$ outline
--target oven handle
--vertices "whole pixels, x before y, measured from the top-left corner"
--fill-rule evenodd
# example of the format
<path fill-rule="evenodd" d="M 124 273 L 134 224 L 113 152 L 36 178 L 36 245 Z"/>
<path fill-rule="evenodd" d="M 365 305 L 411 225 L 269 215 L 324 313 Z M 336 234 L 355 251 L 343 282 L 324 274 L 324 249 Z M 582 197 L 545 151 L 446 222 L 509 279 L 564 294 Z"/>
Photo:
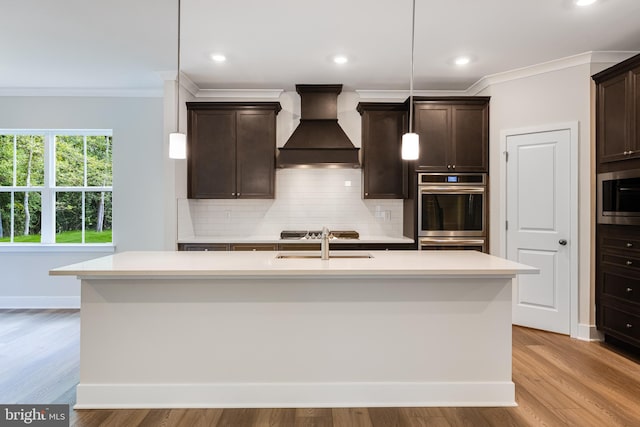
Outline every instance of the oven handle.
<path fill-rule="evenodd" d="M 425 239 L 420 239 L 420 246 L 427 245 L 452 245 L 456 246 L 469 245 L 485 245 L 485 239 L 440 239 L 431 238 Z"/>
<path fill-rule="evenodd" d="M 476 194 L 480 194 L 485 192 L 485 187 L 462 187 L 440 186 L 420 186 L 419 188 L 420 194 L 424 193 L 437 192 L 441 193 L 462 194 L 467 194 L 471 193 Z"/>

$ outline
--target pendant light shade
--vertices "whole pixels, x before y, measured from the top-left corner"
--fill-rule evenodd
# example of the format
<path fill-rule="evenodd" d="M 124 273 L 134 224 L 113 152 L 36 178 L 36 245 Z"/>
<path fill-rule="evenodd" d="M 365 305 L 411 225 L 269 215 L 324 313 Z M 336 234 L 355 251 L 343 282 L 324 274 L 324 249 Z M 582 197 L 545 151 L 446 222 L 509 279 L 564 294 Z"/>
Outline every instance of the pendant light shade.
<path fill-rule="evenodd" d="M 409 132 L 404 134 L 402 137 L 402 142 L 401 155 L 403 160 L 416 160 L 419 156 L 419 138 L 418 134 L 412 132 L 413 120 L 413 92 L 414 70 L 414 52 L 415 30 L 415 0 L 412 0 L 412 16 L 411 39 L 411 67 L 410 88 L 409 105 L 410 103 L 409 122 Z"/>
<path fill-rule="evenodd" d="M 179 101 L 180 85 L 180 41 L 181 7 L 181 0 L 178 0 L 178 12 L 177 43 L 177 63 L 176 92 L 175 96 L 176 100 L 176 130 L 174 133 L 170 133 L 169 138 L 169 158 L 174 159 L 186 159 L 186 135 L 180 132 L 180 105 Z"/>
<path fill-rule="evenodd" d="M 419 138 L 418 134 L 414 133 L 405 133 L 402 137 L 402 150 L 401 154 L 403 160 L 414 160 L 418 159 L 419 155 Z"/>
<path fill-rule="evenodd" d="M 169 138 L 169 157 L 172 159 L 186 159 L 186 135 L 182 133 L 174 132 L 176 133 L 170 133 Z"/>

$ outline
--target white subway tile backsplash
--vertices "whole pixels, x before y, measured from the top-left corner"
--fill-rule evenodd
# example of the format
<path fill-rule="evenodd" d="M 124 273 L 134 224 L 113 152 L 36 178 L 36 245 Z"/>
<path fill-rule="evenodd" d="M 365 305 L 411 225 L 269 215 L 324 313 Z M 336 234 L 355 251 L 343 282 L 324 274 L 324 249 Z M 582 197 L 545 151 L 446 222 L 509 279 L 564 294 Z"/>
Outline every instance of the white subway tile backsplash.
<path fill-rule="evenodd" d="M 180 200 L 178 204 L 178 238 L 197 236 L 235 237 L 266 236 L 277 237 L 282 229 L 312 229 L 324 226 L 334 229 L 354 229 L 364 236 L 379 236 L 402 237 L 402 200 L 365 200 L 361 198 L 361 169 L 281 169 L 276 172 L 276 198 L 272 200 L 200 200 Z M 350 181 L 352 186 L 345 186 L 345 181 Z"/>

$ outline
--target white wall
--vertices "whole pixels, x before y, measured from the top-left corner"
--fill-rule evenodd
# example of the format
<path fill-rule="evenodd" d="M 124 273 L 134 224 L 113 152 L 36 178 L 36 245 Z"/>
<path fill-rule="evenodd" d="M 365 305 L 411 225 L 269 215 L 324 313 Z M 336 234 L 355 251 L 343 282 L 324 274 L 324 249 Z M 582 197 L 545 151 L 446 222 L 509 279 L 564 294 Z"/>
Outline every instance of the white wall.
<path fill-rule="evenodd" d="M 590 63 L 493 84 L 480 94 L 491 96 L 490 111 L 490 170 L 491 182 L 490 187 L 491 231 L 492 253 L 504 256 L 504 225 L 500 223 L 500 212 L 505 210 L 504 185 L 504 157 L 502 153 L 500 134 L 506 130 L 569 122 L 579 122 L 578 184 L 579 222 L 578 226 L 579 240 L 579 272 L 578 276 L 579 292 L 579 324 L 593 325 L 593 294 L 591 286 L 592 202 L 593 196 L 591 158 L 591 74 Z"/>
<path fill-rule="evenodd" d="M 246 237 L 278 239 L 281 230 L 299 230 L 320 229 L 324 226 L 334 230 L 357 230 L 362 237 L 402 237 L 402 200 L 380 200 L 362 199 L 361 171 L 357 169 L 308 169 L 281 169 L 276 171 L 276 198 L 269 200 L 254 199 L 250 200 L 188 200 L 186 206 L 181 202 L 179 233 L 181 240 L 186 240 L 190 237 Z M 351 186 L 344 186 L 347 181 Z"/>
<path fill-rule="evenodd" d="M 164 167 L 163 148 L 163 98 L 73 97 L 0 97 L 0 128 L 43 129 L 113 129 L 113 238 L 117 251 L 140 250 L 162 250 L 165 240 L 165 204 L 163 192 Z M 70 302 L 77 301 L 79 306 L 79 285 L 74 278 L 54 278 L 47 275 L 50 268 L 80 261 L 102 255 L 98 253 L 4 252 L 0 253 L 0 306 L 73 306 Z"/>

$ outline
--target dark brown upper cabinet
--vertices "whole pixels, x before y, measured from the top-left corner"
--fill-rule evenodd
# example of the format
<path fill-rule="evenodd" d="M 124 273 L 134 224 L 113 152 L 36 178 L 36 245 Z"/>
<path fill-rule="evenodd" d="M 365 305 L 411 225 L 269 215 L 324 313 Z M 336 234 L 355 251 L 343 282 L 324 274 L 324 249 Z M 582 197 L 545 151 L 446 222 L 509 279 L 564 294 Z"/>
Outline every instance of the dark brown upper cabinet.
<path fill-rule="evenodd" d="M 415 163 L 415 169 L 420 171 L 437 172 L 488 172 L 489 109 L 489 97 L 414 97 L 414 131 L 419 134 L 420 148 L 420 157 Z"/>
<path fill-rule="evenodd" d="M 399 103 L 372 103 L 367 102 L 358 104 L 357 109 L 362 117 L 362 142 L 363 198 L 368 199 L 401 199 L 407 197 L 407 162 L 401 159 L 401 139 L 407 128 L 407 113 L 405 104 Z"/>
<path fill-rule="evenodd" d="M 594 75 L 593 79 L 597 85 L 596 98 L 596 139 L 598 167 L 599 172 L 640 167 L 640 54 Z M 631 166 L 629 160 L 635 160 Z"/>
<path fill-rule="evenodd" d="M 213 103 L 188 102 L 187 106 L 188 114 L 188 198 L 232 199 L 237 198 L 273 198 L 275 185 L 276 116 L 281 108 L 279 103 L 231 103 L 227 102 Z"/>

